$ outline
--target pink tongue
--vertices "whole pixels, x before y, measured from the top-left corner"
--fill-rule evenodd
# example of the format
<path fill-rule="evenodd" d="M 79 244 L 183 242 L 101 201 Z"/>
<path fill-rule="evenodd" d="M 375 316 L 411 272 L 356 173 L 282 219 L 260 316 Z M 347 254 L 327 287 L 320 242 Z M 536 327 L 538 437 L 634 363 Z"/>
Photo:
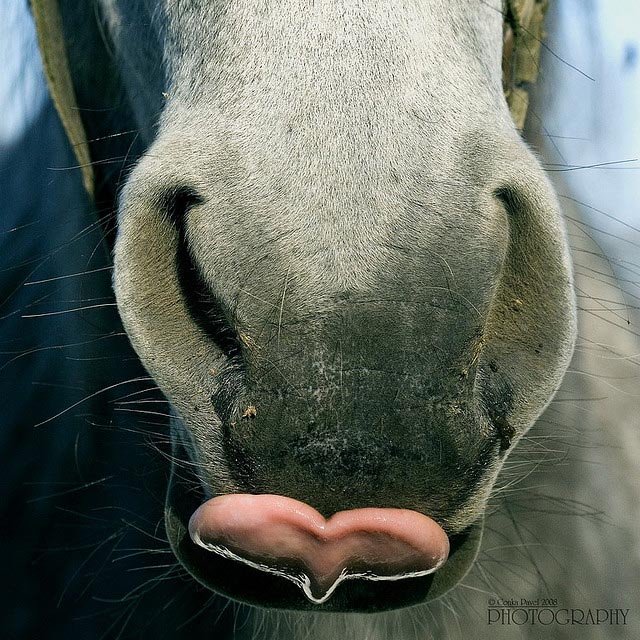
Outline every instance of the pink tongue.
<path fill-rule="evenodd" d="M 231 494 L 217 497 L 207 501 L 196 510 L 189 522 L 190 536 L 196 544 L 227 557 L 232 557 L 261 570 L 278 574 L 298 584 L 310 600 L 317 603 L 325 602 L 342 580 L 357 577 L 375 580 L 391 580 L 432 573 L 444 563 L 449 553 L 449 540 L 442 528 L 432 519 L 412 510 L 385 508 L 365 508 L 339 512 L 327 519 L 309 505 L 287 497 L 272 495 Z"/>

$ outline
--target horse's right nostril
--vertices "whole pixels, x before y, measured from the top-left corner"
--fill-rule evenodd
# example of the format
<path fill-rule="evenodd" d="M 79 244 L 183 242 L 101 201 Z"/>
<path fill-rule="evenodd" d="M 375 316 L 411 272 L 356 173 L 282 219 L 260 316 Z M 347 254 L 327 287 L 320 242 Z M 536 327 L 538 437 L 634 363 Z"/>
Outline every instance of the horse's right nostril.
<path fill-rule="evenodd" d="M 216 346 L 230 358 L 239 358 L 242 354 L 240 339 L 236 331 L 232 313 L 214 293 L 205 280 L 191 251 L 187 230 L 189 212 L 194 208 L 203 204 L 205 200 L 195 190 L 188 187 L 182 187 L 169 191 L 163 199 L 163 205 L 178 234 L 178 245 L 176 257 L 176 266 L 179 284 L 188 310 L 192 318 Z"/>
<path fill-rule="evenodd" d="M 185 233 L 185 225 L 186 219 L 191 209 L 204 203 L 204 198 L 194 188 L 187 186 L 173 188 L 165 192 L 161 199 L 164 208 L 173 223 L 182 235 Z"/>

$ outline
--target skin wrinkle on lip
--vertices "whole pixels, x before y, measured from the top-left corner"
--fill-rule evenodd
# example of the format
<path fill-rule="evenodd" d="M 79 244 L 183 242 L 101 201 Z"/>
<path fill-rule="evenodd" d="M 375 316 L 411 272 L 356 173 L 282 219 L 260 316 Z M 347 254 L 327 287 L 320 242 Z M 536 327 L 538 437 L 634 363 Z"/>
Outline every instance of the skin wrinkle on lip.
<path fill-rule="evenodd" d="M 339 512 L 326 519 L 311 506 L 282 496 L 239 494 L 220 496 L 204 503 L 194 513 L 189 524 L 191 540 L 198 546 L 226 558 L 241 562 L 255 569 L 283 577 L 297 585 L 312 603 L 323 604 L 342 581 L 357 578 L 378 581 L 390 581 L 429 575 L 442 566 L 448 558 L 450 545 L 448 537 L 438 524 L 427 516 L 408 510 L 359 509 Z"/>
<path fill-rule="evenodd" d="M 349 572 L 346 567 L 320 597 L 314 595 L 310 578 L 304 573 L 294 574 L 283 569 L 255 562 L 236 554 L 223 546 L 204 543 L 196 531 L 192 537 L 193 541 L 202 548 L 226 558 L 240 562 L 261 571 L 282 577 L 292 582 L 301 589 L 306 597 L 312 602 L 319 605 L 327 601 L 342 582 L 347 580 L 360 579 L 375 581 L 395 581 L 403 579 L 427 576 L 438 570 L 446 562 L 446 556 L 440 560 L 436 566 L 427 570 L 405 573 L 397 575 L 383 576 L 369 572 Z"/>

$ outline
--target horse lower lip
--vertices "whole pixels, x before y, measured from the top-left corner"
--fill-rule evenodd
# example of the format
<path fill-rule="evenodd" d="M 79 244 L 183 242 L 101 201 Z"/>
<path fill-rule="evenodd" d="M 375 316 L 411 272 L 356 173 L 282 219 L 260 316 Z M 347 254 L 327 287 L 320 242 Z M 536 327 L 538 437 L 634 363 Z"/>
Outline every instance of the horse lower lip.
<path fill-rule="evenodd" d="M 417 512 L 405 509 L 369 508 L 338 512 L 327 520 L 309 505 L 283 496 L 234 494 L 216 497 L 202 504 L 191 517 L 189 527 L 191 539 L 201 547 L 266 572 L 278 575 L 297 584 L 312 603 L 321 604 L 329 598 L 341 581 L 356 578 L 371 580 L 395 580 L 426 575 L 434 572 L 446 561 L 449 550 L 449 538 L 435 521 Z"/>

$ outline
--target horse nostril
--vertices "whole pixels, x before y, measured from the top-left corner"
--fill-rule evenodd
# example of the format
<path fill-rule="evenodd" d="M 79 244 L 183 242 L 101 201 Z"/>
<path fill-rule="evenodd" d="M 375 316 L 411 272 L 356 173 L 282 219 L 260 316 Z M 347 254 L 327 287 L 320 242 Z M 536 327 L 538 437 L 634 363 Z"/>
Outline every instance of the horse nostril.
<path fill-rule="evenodd" d="M 194 188 L 187 186 L 176 187 L 166 192 L 161 199 L 164 209 L 181 235 L 185 235 L 185 223 L 190 210 L 199 205 L 203 204 L 204 199 Z"/>
<path fill-rule="evenodd" d="M 188 239 L 188 218 L 190 210 L 204 203 L 204 198 L 190 187 L 181 187 L 169 191 L 163 199 L 165 211 L 178 233 L 178 247 L 176 255 L 176 266 L 179 284 L 188 310 L 193 319 L 217 347 L 231 358 L 239 358 L 242 354 L 241 344 L 231 310 L 213 292 L 203 276 L 193 256 Z"/>

